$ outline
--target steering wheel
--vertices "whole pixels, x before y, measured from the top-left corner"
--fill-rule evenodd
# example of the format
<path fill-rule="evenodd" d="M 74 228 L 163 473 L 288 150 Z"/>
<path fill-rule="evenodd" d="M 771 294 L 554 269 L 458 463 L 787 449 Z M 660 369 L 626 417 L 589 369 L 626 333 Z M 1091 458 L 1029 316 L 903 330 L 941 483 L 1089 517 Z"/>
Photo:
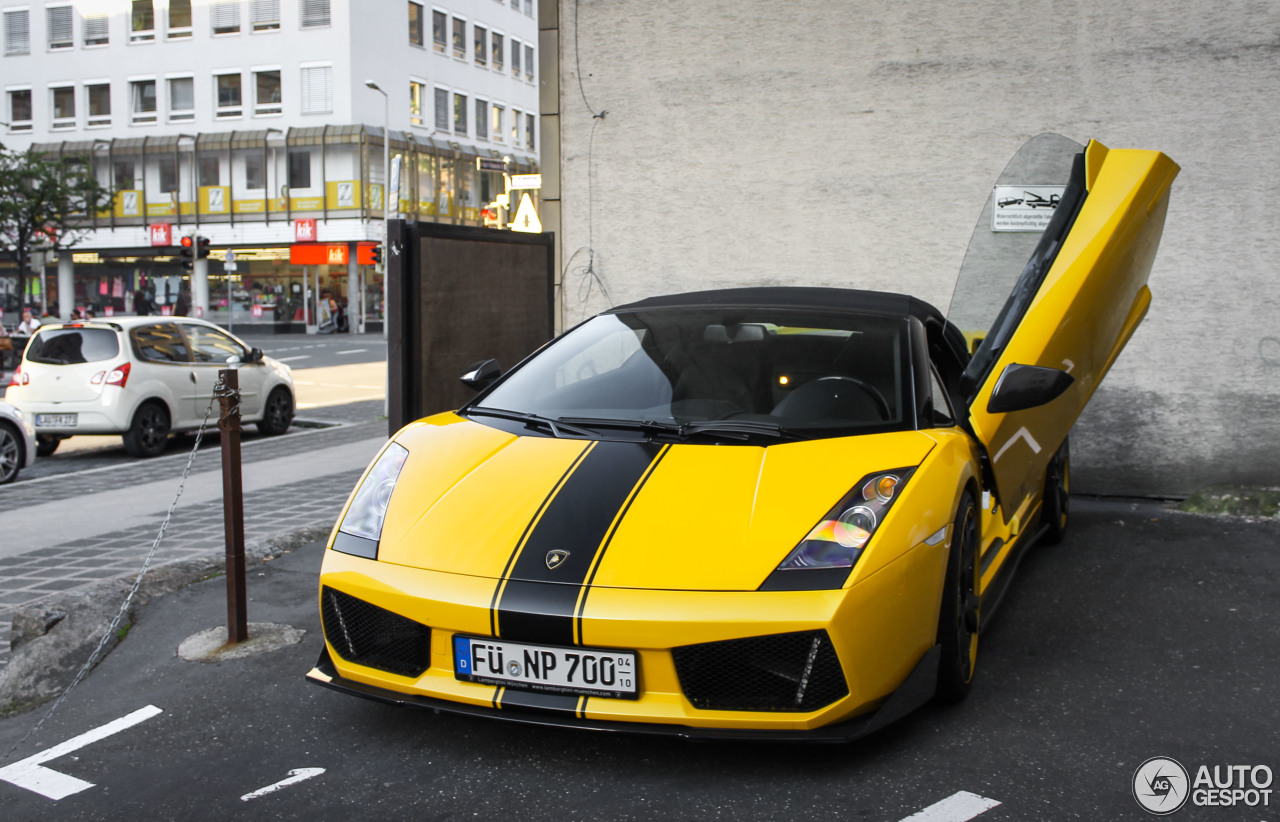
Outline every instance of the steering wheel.
<path fill-rule="evenodd" d="M 874 401 L 882 420 L 887 420 L 891 417 L 888 403 L 880 391 L 866 382 L 852 377 L 840 375 L 831 375 L 819 378 L 816 382 L 829 381 L 836 381 L 849 384 L 862 391 Z"/>

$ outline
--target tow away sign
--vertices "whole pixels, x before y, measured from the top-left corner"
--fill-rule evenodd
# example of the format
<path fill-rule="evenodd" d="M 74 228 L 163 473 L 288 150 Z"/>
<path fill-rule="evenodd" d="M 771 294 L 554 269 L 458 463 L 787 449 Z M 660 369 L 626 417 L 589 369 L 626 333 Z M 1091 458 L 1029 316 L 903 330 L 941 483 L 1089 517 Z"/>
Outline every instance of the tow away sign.
<path fill-rule="evenodd" d="M 1041 232 L 1045 230 L 1060 202 L 1066 186 L 1056 185 L 1028 185 L 1016 186 L 1003 185 L 995 187 L 992 211 L 992 232 Z"/>

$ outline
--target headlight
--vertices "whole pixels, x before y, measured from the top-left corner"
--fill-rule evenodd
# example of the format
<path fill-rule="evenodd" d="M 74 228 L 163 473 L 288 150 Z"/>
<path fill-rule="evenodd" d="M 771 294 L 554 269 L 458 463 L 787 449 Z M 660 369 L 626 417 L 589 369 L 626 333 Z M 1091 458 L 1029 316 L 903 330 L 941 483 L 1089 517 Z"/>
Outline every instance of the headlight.
<path fill-rule="evenodd" d="M 815 526 L 778 567 L 779 571 L 809 569 L 852 568 L 915 469 L 908 468 L 874 474 L 864 478 Z"/>
<path fill-rule="evenodd" d="M 378 543 L 387 509 L 399 474 L 409 453 L 404 447 L 392 441 L 377 459 L 359 486 L 339 526 L 339 532 L 332 547 L 336 550 L 376 560 Z"/>

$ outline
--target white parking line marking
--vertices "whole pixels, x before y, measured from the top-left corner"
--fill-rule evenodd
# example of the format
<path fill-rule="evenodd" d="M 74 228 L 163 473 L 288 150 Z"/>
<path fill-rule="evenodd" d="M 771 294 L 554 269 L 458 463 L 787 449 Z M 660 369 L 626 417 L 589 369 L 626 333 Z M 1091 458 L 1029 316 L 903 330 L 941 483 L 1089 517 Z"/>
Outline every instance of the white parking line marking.
<path fill-rule="evenodd" d="M 277 358 L 277 361 L 282 362 L 286 362 L 303 359 L 307 359 L 311 357 L 311 355 L 296 355 L 296 356 Z"/>
<path fill-rule="evenodd" d="M 240 797 L 241 801 L 247 801 L 276 791 L 282 788 L 320 775 L 325 772 L 325 768 L 301 768 L 290 770 L 288 778 L 268 786 L 264 787 Z"/>
<path fill-rule="evenodd" d="M 0 779 L 56 801 L 95 786 L 93 783 L 44 767 L 42 763 L 59 758 L 86 746 L 134 726 L 163 712 L 159 707 L 150 705 L 53 747 L 0 769 Z"/>
<path fill-rule="evenodd" d="M 900 822 L 966 822 L 1001 804 L 999 801 L 988 798 L 966 791 L 961 791 L 904 819 Z"/>
<path fill-rule="evenodd" d="M 369 350 L 366 348 L 359 349 L 355 349 L 345 350 L 334 352 L 339 355 L 359 353 L 363 353 Z"/>

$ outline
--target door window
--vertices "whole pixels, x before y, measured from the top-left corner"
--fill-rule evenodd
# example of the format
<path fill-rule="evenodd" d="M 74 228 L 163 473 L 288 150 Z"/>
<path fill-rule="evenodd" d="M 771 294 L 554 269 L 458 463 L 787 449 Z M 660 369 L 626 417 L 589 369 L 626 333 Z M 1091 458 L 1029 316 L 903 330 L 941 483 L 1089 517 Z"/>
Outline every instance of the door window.
<path fill-rule="evenodd" d="M 193 354 L 194 361 L 200 363 L 209 363 L 226 364 L 231 357 L 235 357 L 244 362 L 247 356 L 245 349 L 235 340 L 220 330 L 196 325 L 189 325 L 185 327 Z"/>
<path fill-rule="evenodd" d="M 186 363 L 190 361 L 190 353 L 186 340 L 175 323 L 158 323 L 151 325 L 141 326 L 132 330 L 130 336 L 135 353 L 140 359 L 153 362 L 167 362 Z"/>

